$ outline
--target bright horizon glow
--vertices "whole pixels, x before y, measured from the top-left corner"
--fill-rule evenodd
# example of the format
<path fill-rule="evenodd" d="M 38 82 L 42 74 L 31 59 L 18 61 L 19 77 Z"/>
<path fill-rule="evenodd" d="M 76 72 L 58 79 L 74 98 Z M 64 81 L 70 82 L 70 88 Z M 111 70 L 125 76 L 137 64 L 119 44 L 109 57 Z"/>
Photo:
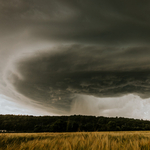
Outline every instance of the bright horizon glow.
<path fill-rule="evenodd" d="M 55 114 L 51 114 L 43 110 L 41 111 L 40 109 L 36 108 L 37 109 L 33 108 L 35 109 L 29 108 L 29 107 L 22 104 L 20 104 L 11 100 L 10 98 L 5 96 L 5 95 L 0 94 L 0 114 L 6 115 L 5 114 L 21 115 L 32 115 L 36 116 L 43 115 L 53 115 Z"/>
<path fill-rule="evenodd" d="M 132 94 L 128 94 L 121 97 L 105 98 L 98 98 L 93 96 L 81 95 L 73 102 L 71 112 L 73 114 L 93 115 L 99 116 L 112 117 L 123 117 L 127 118 L 144 119 L 150 119 L 150 98 L 144 99 L 136 95 Z"/>
<path fill-rule="evenodd" d="M 144 119 L 150 119 L 150 109 L 149 111 L 150 105 L 150 98 L 146 99 L 141 99 L 138 95 L 129 94 L 121 97 L 111 98 L 98 98 L 93 96 L 81 95 L 73 102 L 71 107 L 70 114 L 67 115 L 75 115 L 73 114 L 80 115 L 93 115 L 97 116 L 114 117 L 123 117 L 127 118 Z M 40 109 L 36 108 L 32 109 L 27 106 L 22 105 L 24 104 L 19 104 L 13 101 L 9 98 L 5 96 L 0 94 L 0 114 L 6 115 L 4 114 L 23 115 L 32 115 L 36 116 L 51 115 L 55 115 L 48 112 L 47 113 L 44 109 Z"/>

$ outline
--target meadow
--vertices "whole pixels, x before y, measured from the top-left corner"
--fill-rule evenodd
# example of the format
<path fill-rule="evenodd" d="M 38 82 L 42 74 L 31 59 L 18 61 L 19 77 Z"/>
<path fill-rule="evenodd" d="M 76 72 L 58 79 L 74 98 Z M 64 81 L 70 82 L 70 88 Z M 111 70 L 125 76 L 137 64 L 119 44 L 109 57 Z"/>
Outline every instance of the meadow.
<path fill-rule="evenodd" d="M 137 131 L 129 132 L 131 131 L 124 132 L 120 131 L 122 132 L 87 132 L 65 133 L 1 133 L 0 136 L 0 150 L 149 150 L 150 148 L 150 131 Z"/>

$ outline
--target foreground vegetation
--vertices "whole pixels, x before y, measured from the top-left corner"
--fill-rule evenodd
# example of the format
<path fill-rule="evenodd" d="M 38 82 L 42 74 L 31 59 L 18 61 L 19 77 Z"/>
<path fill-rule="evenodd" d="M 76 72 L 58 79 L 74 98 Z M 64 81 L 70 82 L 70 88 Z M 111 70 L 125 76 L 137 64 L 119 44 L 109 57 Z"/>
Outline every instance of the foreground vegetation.
<path fill-rule="evenodd" d="M 150 132 L 146 131 L 141 131 L 137 132 L 136 131 L 132 132 L 90 132 L 64 133 L 1 133 L 0 136 L 0 150 L 52 150 L 142 150 L 149 150 L 150 148 Z"/>
<path fill-rule="evenodd" d="M 150 130 L 150 121 L 130 118 L 116 117 L 109 117 L 97 116 L 99 117 L 93 116 L 83 116 L 79 115 L 67 116 L 30 116 L 4 115 L 0 115 L 0 133 L 2 129 L 3 130 L 7 130 L 7 132 L 58 132 L 70 132 L 87 131 L 91 132 L 92 131 L 135 131 L 146 130 Z"/>

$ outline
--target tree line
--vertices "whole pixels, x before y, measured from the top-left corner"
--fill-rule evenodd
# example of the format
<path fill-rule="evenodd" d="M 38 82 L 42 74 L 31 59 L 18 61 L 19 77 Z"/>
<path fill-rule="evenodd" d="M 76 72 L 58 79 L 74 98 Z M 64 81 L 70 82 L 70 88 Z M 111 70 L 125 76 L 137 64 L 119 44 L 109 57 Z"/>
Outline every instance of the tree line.
<path fill-rule="evenodd" d="M 99 117 L 93 116 L 84 116 L 80 115 L 64 116 L 32 116 L 12 115 L 0 115 L 0 130 L 7 130 L 7 132 L 75 132 L 90 131 L 88 132 L 95 131 L 133 131 L 146 130 L 150 130 L 150 121 L 130 118 L 118 117 L 109 117 L 97 116 Z"/>

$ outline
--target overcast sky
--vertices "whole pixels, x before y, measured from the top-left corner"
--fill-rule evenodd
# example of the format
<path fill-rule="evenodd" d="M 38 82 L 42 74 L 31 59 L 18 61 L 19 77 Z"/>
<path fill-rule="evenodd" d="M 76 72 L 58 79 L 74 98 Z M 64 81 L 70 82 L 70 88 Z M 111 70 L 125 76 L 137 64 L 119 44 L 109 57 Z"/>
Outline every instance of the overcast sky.
<path fill-rule="evenodd" d="M 147 0 L 142 1 L 138 0 L 121 0 L 67 0 L 0 0 L 0 93 L 0 113 L 4 114 L 8 113 L 13 114 L 55 115 L 69 115 L 73 114 L 92 115 L 116 116 L 137 118 L 150 119 L 150 45 L 150 2 Z"/>

